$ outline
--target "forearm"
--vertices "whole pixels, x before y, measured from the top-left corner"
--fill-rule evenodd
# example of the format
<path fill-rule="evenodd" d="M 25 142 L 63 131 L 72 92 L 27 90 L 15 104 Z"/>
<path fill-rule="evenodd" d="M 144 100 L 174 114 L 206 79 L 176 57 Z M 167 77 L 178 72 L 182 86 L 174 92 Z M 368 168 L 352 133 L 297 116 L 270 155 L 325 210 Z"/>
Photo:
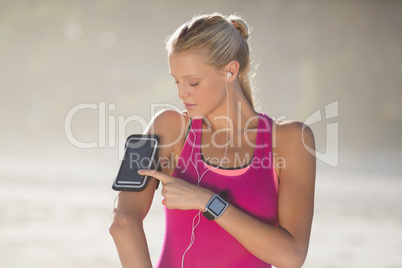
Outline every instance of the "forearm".
<path fill-rule="evenodd" d="M 279 268 L 286 267 L 300 267 L 304 261 L 306 254 L 303 246 L 295 240 L 290 233 L 283 229 L 275 227 L 257 220 L 243 212 L 233 206 L 229 205 L 228 209 L 223 214 L 221 217 L 215 220 L 217 224 L 218 224 L 235 238 L 249 251 L 258 258 Z"/>
<path fill-rule="evenodd" d="M 114 222 L 110 229 L 110 233 L 112 234 L 119 256 L 121 263 L 123 268 L 140 267 L 152 267 L 146 239 L 145 234 L 143 230 L 142 222 L 137 222 L 126 219 L 123 224 Z"/>

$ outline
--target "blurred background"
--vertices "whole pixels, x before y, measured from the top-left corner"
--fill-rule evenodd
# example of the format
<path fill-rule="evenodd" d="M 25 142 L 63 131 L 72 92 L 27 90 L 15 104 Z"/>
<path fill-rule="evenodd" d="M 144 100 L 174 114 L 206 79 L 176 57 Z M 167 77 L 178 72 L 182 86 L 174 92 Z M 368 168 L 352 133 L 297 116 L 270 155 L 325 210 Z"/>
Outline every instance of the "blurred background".
<path fill-rule="evenodd" d="M 169 73 L 164 43 L 166 37 L 195 14 L 218 12 L 227 15 L 236 13 L 244 18 L 252 29 L 250 43 L 255 76 L 254 83 L 257 109 L 275 118 L 292 119 L 309 123 L 315 134 L 319 158 L 317 170 L 316 203 L 309 253 L 304 267 L 402 267 L 402 183 L 401 179 L 402 135 L 402 1 L 238 1 L 123 1 L 11 1 L 1 0 L 0 8 L 0 267 L 120 267 L 118 256 L 108 230 L 115 194 L 110 187 L 120 164 L 119 151 L 126 135 L 143 132 L 143 126 L 157 110 L 175 107 L 184 109 L 178 99 L 174 82 Z M 157 261 L 163 238 L 164 220 L 159 189 L 145 225 L 153 263 Z"/>

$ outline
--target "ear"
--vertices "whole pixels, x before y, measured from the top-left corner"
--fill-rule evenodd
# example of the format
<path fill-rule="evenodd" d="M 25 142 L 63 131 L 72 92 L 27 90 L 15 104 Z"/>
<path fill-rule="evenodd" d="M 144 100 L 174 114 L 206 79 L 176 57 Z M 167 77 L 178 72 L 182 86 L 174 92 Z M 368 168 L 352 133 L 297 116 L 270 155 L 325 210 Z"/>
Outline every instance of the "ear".
<path fill-rule="evenodd" d="M 232 74 L 231 77 L 226 81 L 230 82 L 234 81 L 237 78 L 240 66 L 239 62 L 237 61 L 232 61 L 226 65 L 224 69 L 225 71 L 225 79 L 227 78 L 226 75 L 229 71 Z"/>

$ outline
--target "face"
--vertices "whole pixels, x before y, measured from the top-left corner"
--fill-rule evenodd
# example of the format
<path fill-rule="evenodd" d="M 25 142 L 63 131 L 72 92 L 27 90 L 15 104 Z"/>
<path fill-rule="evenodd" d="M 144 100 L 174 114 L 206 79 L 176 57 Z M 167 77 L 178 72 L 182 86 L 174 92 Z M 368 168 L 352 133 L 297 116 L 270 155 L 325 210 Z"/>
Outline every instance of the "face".
<path fill-rule="evenodd" d="M 190 116 L 195 117 L 211 115 L 218 115 L 226 113 L 226 89 L 225 91 L 226 80 L 225 71 L 218 71 L 215 67 L 205 63 L 201 55 L 183 52 L 178 54 L 171 54 L 169 57 L 169 67 L 171 75 L 172 75 L 177 86 L 178 94 Z"/>

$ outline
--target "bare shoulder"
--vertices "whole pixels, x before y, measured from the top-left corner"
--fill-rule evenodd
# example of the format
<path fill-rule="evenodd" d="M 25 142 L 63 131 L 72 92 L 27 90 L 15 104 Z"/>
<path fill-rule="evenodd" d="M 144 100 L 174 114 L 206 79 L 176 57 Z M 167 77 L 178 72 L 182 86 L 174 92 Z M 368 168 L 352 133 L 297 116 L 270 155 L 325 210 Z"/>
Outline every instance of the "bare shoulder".
<path fill-rule="evenodd" d="M 298 190 L 296 194 L 306 193 L 313 195 L 315 176 L 316 163 L 315 152 L 315 144 L 313 132 L 309 126 L 299 121 L 279 121 L 275 123 L 273 137 L 275 137 L 276 142 L 274 145 L 273 151 L 275 151 L 274 159 L 275 163 L 281 163 L 280 166 L 275 165 L 281 181 L 282 197 L 287 197 L 289 196 L 283 193 L 297 185 Z M 292 194 L 292 189 L 287 192 Z"/>
<path fill-rule="evenodd" d="M 146 132 L 155 134 L 159 134 L 165 136 L 169 136 L 169 133 L 173 135 L 177 132 L 181 132 L 185 128 L 188 123 L 188 118 L 186 114 L 173 110 L 163 110 L 159 112 L 152 118 L 150 123 Z"/>
<path fill-rule="evenodd" d="M 315 141 L 313 132 L 310 127 L 302 122 L 296 121 L 278 121 L 274 123 L 273 131 L 273 138 L 274 144 L 273 152 L 275 152 L 275 161 L 281 160 L 286 163 L 287 172 L 282 168 L 276 171 L 283 175 L 293 169 L 296 169 L 300 171 L 305 168 L 315 170 Z"/>
<path fill-rule="evenodd" d="M 166 159 L 170 161 L 180 154 L 182 148 L 184 143 L 187 129 L 189 124 L 189 120 L 187 114 L 179 112 L 172 110 L 163 110 L 158 113 L 152 118 L 147 130 L 146 133 L 158 135 L 160 139 L 159 155 L 162 159 Z M 171 163 L 167 166 L 171 167 L 166 170 L 167 174 L 168 173 L 172 172 L 175 165 L 175 163 Z"/>
<path fill-rule="evenodd" d="M 285 147 L 299 145 L 304 144 L 310 147 L 310 148 L 314 148 L 314 135 L 312 129 L 307 125 L 302 122 L 293 120 L 284 120 L 282 121 L 278 121 L 274 122 L 274 133 L 276 140 L 278 149 Z"/>

